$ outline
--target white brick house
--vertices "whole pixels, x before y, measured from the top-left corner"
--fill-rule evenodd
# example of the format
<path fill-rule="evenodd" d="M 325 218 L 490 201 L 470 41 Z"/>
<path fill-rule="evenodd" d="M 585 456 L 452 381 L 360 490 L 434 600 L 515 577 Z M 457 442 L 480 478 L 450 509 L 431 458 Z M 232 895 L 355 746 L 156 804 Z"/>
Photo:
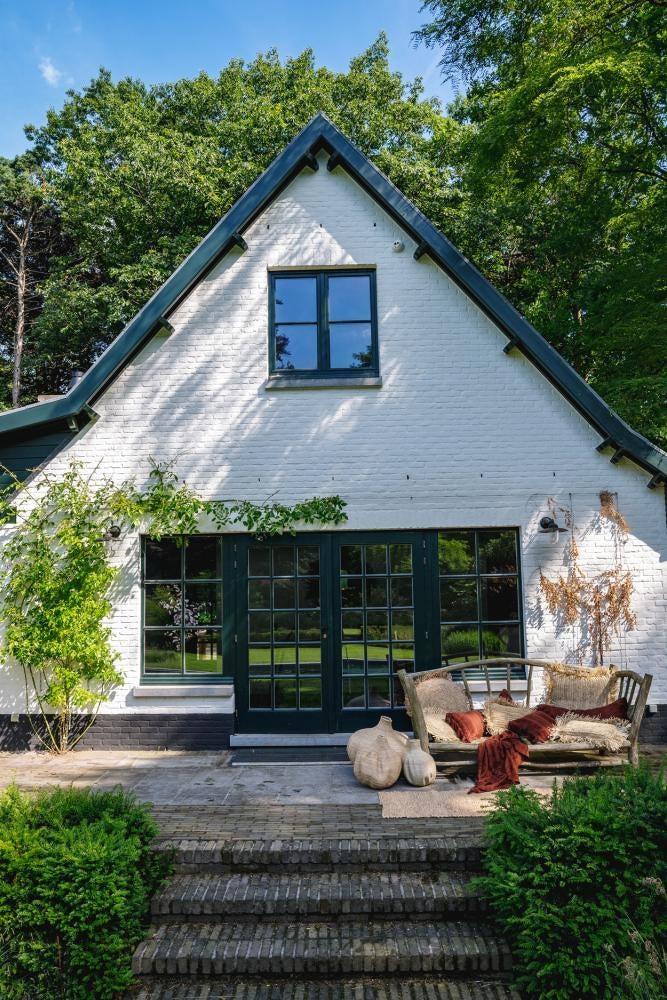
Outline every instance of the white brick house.
<path fill-rule="evenodd" d="M 112 548 L 122 572 L 112 619 L 113 638 L 125 679 L 95 726 L 87 745 L 223 746 L 232 732 L 349 732 L 384 711 L 403 718 L 391 677 L 396 667 L 506 653 L 556 659 L 572 658 L 578 635 L 557 630 L 539 595 L 539 568 L 552 575 L 563 568 L 567 535 L 542 532 L 539 522 L 557 506 L 571 509 L 586 571 L 608 568 L 616 559 L 612 527 L 598 516 L 600 490 L 612 491 L 632 530 L 622 549 L 622 565 L 633 572 L 637 629 L 620 637 L 609 660 L 654 675 L 651 704 L 667 703 L 667 526 L 665 496 L 667 456 L 625 425 L 480 275 L 321 114 L 307 126 L 66 396 L 0 415 L 0 460 L 21 474 L 46 461 L 52 473 L 75 458 L 104 475 L 146 482 L 151 460 L 174 463 L 175 472 L 206 497 L 285 501 L 336 493 L 347 501 L 348 522 L 339 528 L 259 544 L 241 534 L 214 535 L 202 524 L 204 539 L 183 549 L 125 534 Z M 0 739 L 11 745 L 14 719 L 25 711 L 21 670 L 0 671 Z"/>

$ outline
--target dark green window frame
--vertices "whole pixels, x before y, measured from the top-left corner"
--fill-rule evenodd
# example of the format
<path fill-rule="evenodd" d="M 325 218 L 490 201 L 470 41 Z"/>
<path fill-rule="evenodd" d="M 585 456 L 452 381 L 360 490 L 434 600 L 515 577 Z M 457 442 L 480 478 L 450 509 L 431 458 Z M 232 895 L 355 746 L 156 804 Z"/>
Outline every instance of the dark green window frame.
<path fill-rule="evenodd" d="M 269 272 L 269 370 L 272 378 L 320 379 L 324 377 L 349 378 L 371 377 L 379 375 L 379 363 L 376 272 L 374 268 L 335 268 L 274 271 Z M 275 304 L 275 283 L 277 279 L 296 279 L 305 277 L 316 279 L 317 299 L 317 351 L 318 363 L 316 369 L 284 369 L 276 367 Z M 353 368 L 335 368 L 330 366 L 330 326 L 328 314 L 328 283 L 330 278 L 365 276 L 369 277 L 370 295 L 371 361 L 369 366 Z M 315 325 L 304 323 L 286 324 L 288 325 Z M 368 322 L 367 320 L 345 322 Z"/>
<path fill-rule="evenodd" d="M 144 684 L 205 684 L 230 683 L 231 677 L 225 676 L 226 648 L 228 644 L 223 613 L 226 597 L 223 592 L 225 573 L 223 557 L 223 534 L 197 534 L 181 538 L 165 537 L 161 542 L 178 548 L 178 572 L 157 576 L 147 574 L 147 546 L 155 543 L 147 536 L 141 536 L 141 588 L 142 594 L 141 679 Z M 189 538 L 208 540 L 217 550 L 218 571 L 212 576 L 190 576 L 187 571 L 186 555 Z M 180 656 L 180 666 L 174 669 L 154 670 L 147 669 L 147 648 L 152 637 L 177 635 L 179 648 L 172 651 Z M 187 596 L 188 588 L 204 586 L 214 589 L 218 621 L 212 624 L 188 619 Z M 168 624 L 151 624 L 146 603 L 155 599 L 156 588 L 167 588 L 178 588 L 180 605 L 175 614 L 176 621 Z M 208 644 L 211 648 L 202 653 L 202 669 L 188 669 L 188 640 L 196 642 L 195 660 L 199 659 L 201 649 Z M 221 658 L 220 669 L 207 669 L 210 653 L 216 660 L 219 653 Z M 216 652 L 212 653 L 211 638 L 216 644 Z"/>

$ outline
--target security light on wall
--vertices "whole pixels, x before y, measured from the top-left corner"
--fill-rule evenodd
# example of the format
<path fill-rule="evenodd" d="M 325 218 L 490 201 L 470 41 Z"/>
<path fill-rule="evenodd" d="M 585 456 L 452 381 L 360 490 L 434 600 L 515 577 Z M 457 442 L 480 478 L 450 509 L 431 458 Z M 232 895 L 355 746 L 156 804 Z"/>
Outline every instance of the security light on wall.
<path fill-rule="evenodd" d="M 121 532 L 120 526 L 115 524 L 111 524 L 107 529 L 102 537 L 102 541 L 116 541 L 120 538 Z"/>
<path fill-rule="evenodd" d="M 540 519 L 539 526 L 540 533 L 546 535 L 550 535 L 554 544 L 558 540 L 560 533 L 569 531 L 566 527 L 559 526 L 555 519 L 549 515 L 545 515 Z"/>

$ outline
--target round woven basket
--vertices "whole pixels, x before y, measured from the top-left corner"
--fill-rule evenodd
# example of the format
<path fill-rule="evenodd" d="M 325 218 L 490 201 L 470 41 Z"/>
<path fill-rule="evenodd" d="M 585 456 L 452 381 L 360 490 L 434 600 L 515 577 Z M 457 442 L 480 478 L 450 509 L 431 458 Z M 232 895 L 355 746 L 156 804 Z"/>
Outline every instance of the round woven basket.
<path fill-rule="evenodd" d="M 382 733 L 375 737 L 372 747 L 367 750 L 357 752 L 354 763 L 354 775 L 361 784 L 376 789 L 388 788 L 396 782 L 400 776 L 403 763 L 403 752 L 392 745 Z"/>
<path fill-rule="evenodd" d="M 371 750 L 378 736 L 383 736 L 390 746 L 399 751 L 402 758 L 407 748 L 408 740 L 406 735 L 393 729 L 391 717 L 382 716 L 375 727 L 359 730 L 351 735 L 347 744 L 347 751 L 350 761 L 354 764 L 358 754 Z"/>

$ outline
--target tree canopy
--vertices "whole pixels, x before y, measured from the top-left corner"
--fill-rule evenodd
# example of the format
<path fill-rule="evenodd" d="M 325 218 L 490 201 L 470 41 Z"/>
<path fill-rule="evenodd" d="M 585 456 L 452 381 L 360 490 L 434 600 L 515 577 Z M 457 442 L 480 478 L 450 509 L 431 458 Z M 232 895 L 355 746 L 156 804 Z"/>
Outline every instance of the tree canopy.
<path fill-rule="evenodd" d="M 518 4 L 511 0 L 427 0 L 424 6 L 434 17 L 417 32 L 417 39 L 441 50 L 443 72 L 467 83 L 467 90 L 449 110 L 460 127 L 450 151 L 461 195 L 452 235 L 490 278 L 622 416 L 662 444 L 667 443 L 667 334 L 664 326 L 667 284 L 667 22 L 664 3 L 647 0 L 538 0 Z"/>
<path fill-rule="evenodd" d="M 584 7 L 573 0 L 492 0 L 429 0 L 423 8 L 434 18 L 416 33 L 417 41 L 441 49 L 443 70 L 464 84 L 464 91 L 445 115 L 437 100 L 425 98 L 421 80 L 407 81 L 391 69 L 384 35 L 340 73 L 316 65 L 311 51 L 284 62 L 272 51 L 248 63 L 233 59 L 216 78 L 208 75 L 150 87 L 135 79 L 115 80 L 104 70 L 81 92 L 70 92 L 62 107 L 49 112 L 44 127 L 27 129 L 31 170 L 40 174 L 40 196 L 55 214 L 58 233 L 35 291 L 22 358 L 22 402 L 65 389 L 72 369 L 87 368 L 161 283 L 312 116 L 323 110 L 479 267 L 625 418 L 658 442 L 667 443 L 665 303 L 666 156 L 664 91 L 666 38 L 664 9 L 654 2 L 595 0 Z M 10 404 L 13 326 L 1 329 L 8 376 L 0 381 L 0 403 Z M 0 294 L 7 316 L 17 305 L 6 284 Z M 0 248 L 7 236 L 0 216 Z M 26 171 L 17 160 L 7 170 Z"/>

